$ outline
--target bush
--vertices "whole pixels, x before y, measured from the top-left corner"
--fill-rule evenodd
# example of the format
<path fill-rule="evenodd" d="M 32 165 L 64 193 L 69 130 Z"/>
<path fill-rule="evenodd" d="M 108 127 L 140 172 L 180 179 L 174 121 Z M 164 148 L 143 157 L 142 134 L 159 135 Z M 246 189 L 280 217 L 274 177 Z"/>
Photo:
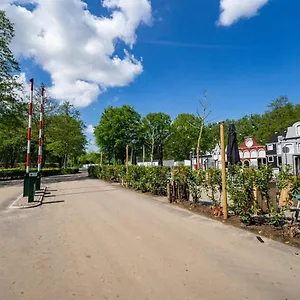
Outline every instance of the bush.
<path fill-rule="evenodd" d="M 109 181 L 116 181 L 125 184 L 130 188 L 144 192 L 150 192 L 155 195 L 159 195 L 166 196 L 167 194 L 168 173 L 170 172 L 170 167 L 149 167 L 137 166 L 133 165 L 128 167 L 128 174 L 126 177 L 126 168 L 123 166 L 90 166 L 88 169 L 89 177 L 103 179 Z"/>
<path fill-rule="evenodd" d="M 23 168 L 16 168 L 12 169 L 1 169 L 0 172 L 0 181 L 11 180 L 19 179 L 23 179 L 25 175 L 25 169 Z M 42 177 L 45 177 L 58 175 L 75 174 L 79 172 L 79 168 L 69 168 L 65 169 L 55 168 L 45 168 L 41 170 L 41 173 Z M 38 170 L 34 169 L 31 169 L 30 172 L 35 172 Z"/>

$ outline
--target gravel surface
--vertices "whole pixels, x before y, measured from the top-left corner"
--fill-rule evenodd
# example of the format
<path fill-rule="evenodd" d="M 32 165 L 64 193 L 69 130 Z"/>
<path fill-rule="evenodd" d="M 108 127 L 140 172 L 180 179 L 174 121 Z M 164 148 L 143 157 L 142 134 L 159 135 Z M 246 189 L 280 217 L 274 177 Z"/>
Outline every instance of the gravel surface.
<path fill-rule="evenodd" d="M 137 300 L 148 299 L 159 300 L 210 299 L 234 300 L 249 299 L 296 300 L 300 299 L 300 257 L 297 249 L 266 239 L 262 243 L 251 233 L 216 222 L 188 211 L 102 181 L 88 179 L 85 174 L 50 178 L 44 181 L 49 187 L 43 206 L 26 210 L 14 210 L 7 208 L 21 192 L 22 188 L 17 184 L 0 188 L 0 300 L 23 300 L 116 299 Z"/>

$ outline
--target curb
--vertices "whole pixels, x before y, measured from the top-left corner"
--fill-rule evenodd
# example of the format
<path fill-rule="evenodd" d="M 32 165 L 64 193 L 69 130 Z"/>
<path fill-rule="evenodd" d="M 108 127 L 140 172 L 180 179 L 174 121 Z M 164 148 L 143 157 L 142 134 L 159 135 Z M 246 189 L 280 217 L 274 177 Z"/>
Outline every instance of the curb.
<path fill-rule="evenodd" d="M 23 205 L 17 205 L 18 201 L 19 203 L 23 197 L 23 194 L 22 194 L 13 202 L 9 208 L 12 209 L 28 209 L 37 207 L 42 205 L 43 201 L 47 188 L 47 186 L 40 191 L 39 190 L 37 195 L 35 195 L 35 199 L 34 202 L 25 204 Z"/>

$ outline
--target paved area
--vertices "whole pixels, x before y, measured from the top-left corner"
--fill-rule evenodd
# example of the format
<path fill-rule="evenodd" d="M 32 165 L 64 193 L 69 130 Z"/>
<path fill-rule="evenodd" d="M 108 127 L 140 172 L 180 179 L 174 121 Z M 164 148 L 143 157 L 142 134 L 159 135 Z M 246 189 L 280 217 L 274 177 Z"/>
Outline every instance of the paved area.
<path fill-rule="evenodd" d="M 147 299 L 164 300 L 223 299 L 234 300 L 249 299 L 296 300 L 300 299 L 300 258 L 296 249 L 265 239 L 265 243 L 261 243 L 250 233 L 215 222 L 168 204 L 101 181 L 88 179 L 84 174 L 48 179 L 49 189 L 42 206 L 27 210 L 7 210 L 12 195 L 20 186 L 0 187 L 0 300 L 26 300 L 117 299 L 138 300 Z M 2 197 L 4 193 L 9 193 L 8 197 Z"/>

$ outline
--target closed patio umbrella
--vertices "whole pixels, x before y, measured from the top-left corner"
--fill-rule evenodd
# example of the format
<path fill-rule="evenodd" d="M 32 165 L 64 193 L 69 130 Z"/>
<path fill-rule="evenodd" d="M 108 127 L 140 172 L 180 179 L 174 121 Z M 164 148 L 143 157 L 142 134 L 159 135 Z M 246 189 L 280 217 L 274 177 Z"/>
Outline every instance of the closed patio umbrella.
<path fill-rule="evenodd" d="M 228 143 L 227 152 L 227 160 L 228 164 L 233 165 L 241 163 L 238 146 L 237 138 L 236 129 L 234 124 L 231 124 L 229 127 Z"/>

